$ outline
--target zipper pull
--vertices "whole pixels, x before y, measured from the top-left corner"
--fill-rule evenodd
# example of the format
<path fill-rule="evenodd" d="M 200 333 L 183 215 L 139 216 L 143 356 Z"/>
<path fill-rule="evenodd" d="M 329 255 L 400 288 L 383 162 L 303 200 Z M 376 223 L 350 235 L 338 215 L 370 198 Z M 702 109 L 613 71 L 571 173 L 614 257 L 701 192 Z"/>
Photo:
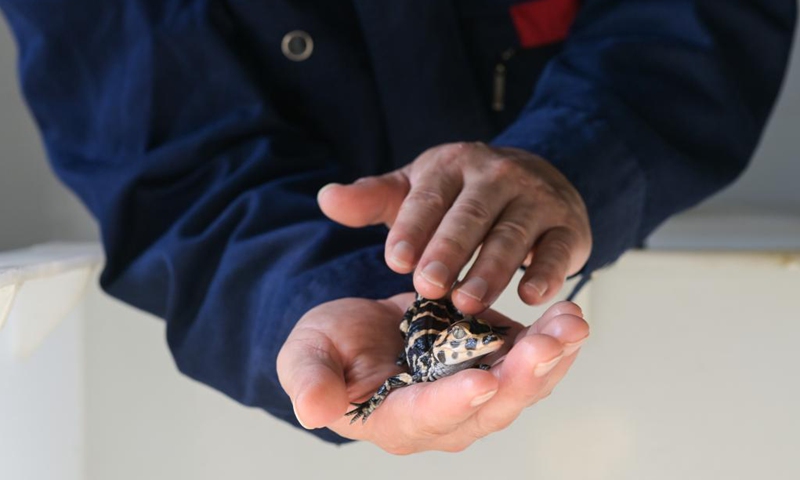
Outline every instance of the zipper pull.
<path fill-rule="evenodd" d="M 505 98 L 506 67 L 504 63 L 499 63 L 495 65 L 493 83 L 493 89 L 492 110 L 496 112 L 500 112 L 504 110 L 505 106 L 504 102 Z"/>
<path fill-rule="evenodd" d="M 500 112 L 504 110 L 505 106 L 506 84 L 506 75 L 507 71 L 506 62 L 512 58 L 515 54 L 515 49 L 508 49 L 501 54 L 500 61 L 496 64 L 494 69 L 492 102 L 491 106 L 493 111 Z"/>

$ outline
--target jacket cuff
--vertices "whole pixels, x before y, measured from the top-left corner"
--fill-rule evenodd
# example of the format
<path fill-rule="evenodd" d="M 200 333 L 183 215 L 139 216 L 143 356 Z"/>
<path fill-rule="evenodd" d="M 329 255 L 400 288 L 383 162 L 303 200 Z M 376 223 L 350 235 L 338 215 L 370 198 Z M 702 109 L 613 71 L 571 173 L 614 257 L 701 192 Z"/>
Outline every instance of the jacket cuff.
<path fill-rule="evenodd" d="M 267 357 L 257 362 L 261 369 L 260 376 L 267 376 L 268 382 L 258 382 L 271 390 L 255 394 L 259 397 L 263 396 L 265 402 L 254 402 L 273 415 L 299 428 L 303 428 L 296 419 L 289 397 L 280 386 L 276 371 L 277 356 L 286 339 L 300 318 L 311 309 L 323 303 L 352 296 L 354 292 L 358 292 L 358 298 L 379 299 L 387 298 L 396 294 L 414 291 L 412 275 L 400 275 L 390 270 L 385 263 L 383 253 L 384 249 L 382 244 L 354 252 L 323 265 L 293 280 L 296 293 L 288 299 L 282 320 L 278 322 L 274 340 L 264 343 L 270 346 L 265 351 Z M 339 444 L 351 441 L 323 427 L 309 432 L 326 441 Z M 281 399 L 275 403 L 275 390 Z M 347 328 L 346 320 L 342 320 L 342 328 Z"/>

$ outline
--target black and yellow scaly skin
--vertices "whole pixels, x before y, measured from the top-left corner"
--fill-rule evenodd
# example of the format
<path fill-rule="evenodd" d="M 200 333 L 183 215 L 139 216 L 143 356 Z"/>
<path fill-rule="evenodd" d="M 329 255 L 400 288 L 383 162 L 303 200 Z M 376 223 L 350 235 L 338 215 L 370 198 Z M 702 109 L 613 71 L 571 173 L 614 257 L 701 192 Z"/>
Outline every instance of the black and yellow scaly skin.
<path fill-rule="evenodd" d="M 487 365 L 476 365 L 479 359 L 499 349 L 503 343 L 504 327 L 493 327 L 487 323 L 471 315 L 465 315 L 457 309 L 447 297 L 436 300 L 427 299 L 418 295 L 411 307 L 405 312 L 400 328 L 405 340 L 404 352 L 399 355 L 397 364 L 408 366 L 409 372 L 389 377 L 373 396 L 363 403 L 352 404 L 357 407 L 345 414 L 352 417 L 351 424 L 361 417 L 363 423 L 393 390 L 416 383 L 433 381 L 471 367 L 489 369 Z"/>

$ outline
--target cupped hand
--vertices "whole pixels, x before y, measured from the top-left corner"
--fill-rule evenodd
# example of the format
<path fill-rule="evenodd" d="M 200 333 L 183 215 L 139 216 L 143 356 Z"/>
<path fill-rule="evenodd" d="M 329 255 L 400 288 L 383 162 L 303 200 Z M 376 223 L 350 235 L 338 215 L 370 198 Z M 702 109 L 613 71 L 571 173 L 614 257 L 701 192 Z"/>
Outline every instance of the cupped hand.
<path fill-rule="evenodd" d="M 387 265 L 398 273 L 414 273 L 415 289 L 427 298 L 439 298 L 447 293 L 476 250 L 481 247 L 476 261 L 454 291 L 453 300 L 457 307 L 467 313 L 477 313 L 490 306 L 508 284 L 518 267 L 528 265 L 518 288 L 520 298 L 528 304 L 540 304 L 552 298 L 560 289 L 566 277 L 578 272 L 588 259 L 592 243 L 587 211 L 579 193 L 557 169 L 540 157 L 519 149 L 491 147 L 480 143 L 458 143 L 439 146 L 426 151 L 406 167 L 381 176 L 363 178 L 350 185 L 331 184 L 320 190 L 318 201 L 323 212 L 331 219 L 347 226 L 356 227 L 383 223 L 390 226 L 385 253 Z"/>
<path fill-rule="evenodd" d="M 398 327 L 403 313 L 413 300 L 413 294 L 404 294 L 385 300 L 345 299 L 329 302 L 312 309 L 298 322 L 279 354 L 277 365 L 280 382 L 292 401 L 299 421 L 307 428 L 327 427 L 346 438 L 367 440 L 391 453 L 402 454 L 431 450 L 461 451 L 477 439 L 507 427 L 527 407 L 548 395 L 569 369 L 589 331 L 580 309 L 571 302 L 560 302 L 549 308 L 539 320 L 527 328 L 494 311 L 488 311 L 480 316 L 493 324 L 509 327 L 505 348 L 488 361 L 495 364 L 491 370 L 469 369 L 434 382 L 416 384 L 393 391 L 365 423 L 359 421 L 352 424 L 344 414 L 351 408 L 351 402 L 362 401 L 371 396 L 387 378 L 404 370 L 394 363 L 403 346 Z"/>

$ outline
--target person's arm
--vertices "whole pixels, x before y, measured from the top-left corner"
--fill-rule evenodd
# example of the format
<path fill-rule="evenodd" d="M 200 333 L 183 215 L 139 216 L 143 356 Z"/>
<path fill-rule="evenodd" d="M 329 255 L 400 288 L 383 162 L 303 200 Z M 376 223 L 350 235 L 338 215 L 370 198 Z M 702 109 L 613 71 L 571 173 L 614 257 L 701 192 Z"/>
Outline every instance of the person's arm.
<path fill-rule="evenodd" d="M 542 156 L 560 170 L 579 191 L 588 208 L 594 243 L 585 274 L 611 262 L 628 249 L 639 245 L 665 218 L 695 204 L 730 183 L 743 171 L 755 148 L 779 90 L 785 72 L 796 19 L 797 0 L 716 1 L 712 0 L 641 1 L 584 0 L 562 50 L 549 64 L 537 84 L 533 98 L 515 123 L 493 141 L 494 145 L 519 147 Z"/>
<path fill-rule="evenodd" d="M 744 169 L 760 137 L 784 75 L 796 17 L 795 0 L 713 1 L 585 0 L 561 52 L 551 60 L 536 85 L 532 98 L 517 119 L 487 146 L 472 144 L 441 145 L 430 150 L 402 169 L 327 192 L 320 205 L 332 219 L 351 226 L 369 225 L 377 218 L 391 225 L 386 248 L 387 263 L 397 272 L 415 272 L 415 289 L 428 296 L 443 296 L 480 244 L 482 250 L 456 288 L 452 298 L 458 308 L 471 313 L 481 312 L 497 298 L 527 255 L 526 268 L 517 292 L 527 304 L 548 302 L 561 289 L 566 276 L 582 272 L 587 279 L 591 272 L 616 260 L 627 249 L 638 246 L 667 217 L 691 206 L 730 183 Z M 423 273 L 433 264 L 434 280 Z"/>
<path fill-rule="evenodd" d="M 242 52 L 236 50 L 237 32 L 225 23 L 225 11 L 205 11 L 218 2 L 203 2 L 179 12 L 174 2 L 131 3 L 124 12 L 121 2 L 56 2 L 45 8 L 39 2 L 2 0 L 0 4 L 18 38 L 23 91 L 42 133 L 54 170 L 80 197 L 100 223 L 107 263 L 101 279 L 102 287 L 116 297 L 166 320 L 169 346 L 180 370 L 245 404 L 260 407 L 285 420 L 297 424 L 289 398 L 278 383 L 275 364 L 278 351 L 298 319 L 315 305 L 344 297 L 382 298 L 413 290 L 409 279 L 389 271 L 382 258 L 385 228 L 350 230 L 330 222 L 319 211 L 315 194 L 322 185 L 345 175 L 317 142 L 300 134 L 278 117 Z M 326 429 L 313 432 L 332 442 L 343 440 Z"/>

